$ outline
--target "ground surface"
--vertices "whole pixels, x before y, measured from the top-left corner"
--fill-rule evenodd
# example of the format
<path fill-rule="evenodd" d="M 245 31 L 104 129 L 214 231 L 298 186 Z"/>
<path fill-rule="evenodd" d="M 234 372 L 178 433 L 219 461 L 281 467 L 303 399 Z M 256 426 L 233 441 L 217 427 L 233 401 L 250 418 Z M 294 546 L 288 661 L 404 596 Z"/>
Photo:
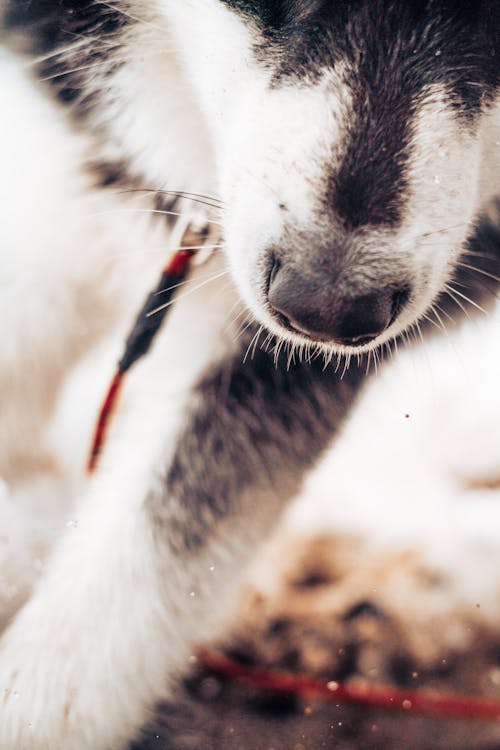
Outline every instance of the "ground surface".
<path fill-rule="evenodd" d="M 483 626 L 475 612 L 461 615 L 460 623 L 464 630 L 461 647 L 437 646 L 442 640 L 437 632 L 419 622 L 413 629 L 388 603 L 394 581 L 390 569 L 371 566 L 364 577 L 366 597 L 361 598 L 359 582 L 353 581 L 353 571 L 345 568 L 347 546 L 352 554 L 357 548 L 355 540 L 325 536 L 294 540 L 295 564 L 283 574 L 281 584 L 270 599 L 252 584 L 246 588 L 236 621 L 217 647 L 243 664 L 257 665 L 346 682 L 362 679 L 372 683 L 386 683 L 406 689 L 427 689 L 500 698 L 500 634 Z M 425 718 L 411 715 L 409 711 L 385 711 L 318 701 L 295 695 L 264 691 L 222 679 L 201 664 L 195 662 L 178 689 L 175 700 L 159 709 L 158 717 L 137 747 L 143 750 L 313 750 L 324 748 L 358 750 L 499 750 L 500 728 L 497 724 L 466 720 Z M 392 561 L 408 589 L 446 587 L 444 583 L 409 557 Z M 278 550 L 268 551 L 270 561 Z M 283 539 L 277 541 L 281 556 Z M 386 556 L 383 567 L 391 562 Z M 364 553 L 357 550 L 364 563 Z"/>

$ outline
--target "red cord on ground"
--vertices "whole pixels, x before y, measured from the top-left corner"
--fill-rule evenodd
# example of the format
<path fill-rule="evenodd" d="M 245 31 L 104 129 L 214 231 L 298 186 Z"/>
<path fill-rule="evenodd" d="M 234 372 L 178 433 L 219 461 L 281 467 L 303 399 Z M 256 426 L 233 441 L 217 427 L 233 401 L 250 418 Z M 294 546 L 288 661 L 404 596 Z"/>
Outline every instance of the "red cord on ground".
<path fill-rule="evenodd" d="M 245 683 L 258 689 L 295 694 L 303 698 L 314 698 L 339 703 L 348 703 L 390 710 L 399 710 L 412 714 L 426 715 L 440 718 L 473 719 L 488 721 L 500 721 L 500 701 L 485 698 L 454 695 L 420 690 L 407 691 L 384 685 L 376 685 L 358 682 L 346 683 L 327 681 L 304 675 L 243 665 L 219 653 L 209 650 L 200 650 L 198 656 L 200 664 L 215 673 L 231 681 Z"/>

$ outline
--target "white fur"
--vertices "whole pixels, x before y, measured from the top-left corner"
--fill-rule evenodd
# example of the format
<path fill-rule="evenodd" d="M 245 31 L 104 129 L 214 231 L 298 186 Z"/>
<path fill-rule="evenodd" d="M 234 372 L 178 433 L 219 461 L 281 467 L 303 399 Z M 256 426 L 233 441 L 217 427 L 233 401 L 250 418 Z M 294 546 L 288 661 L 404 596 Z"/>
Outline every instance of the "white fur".
<path fill-rule="evenodd" d="M 101 145 L 74 131 L 33 84 L 24 61 L 3 55 L 0 61 L 2 113 L 0 140 L 2 171 L 1 273 L 7 290 L 0 295 L 0 386 L 5 394 L 0 427 L 0 468 L 15 492 L 27 478 L 56 470 L 45 428 L 67 374 L 79 358 L 107 334 L 114 335 L 117 355 L 132 312 L 156 276 L 168 249 L 163 226 L 150 222 L 147 199 L 95 191 L 81 164 L 94 156 L 115 157 L 125 143 L 135 168 L 151 181 L 173 189 L 219 192 L 224 200 L 229 259 L 239 288 L 257 316 L 269 323 L 254 290 L 256 252 L 282 232 L 279 204 L 284 197 L 299 222 L 306 223 L 314 206 L 316 165 L 328 156 L 349 115 L 349 90 L 332 75 L 299 91 L 292 86 L 269 92 L 269 73 L 252 62 L 251 45 L 257 33 L 214 0 L 159 0 L 149 8 L 130 45 L 135 54 L 109 85 L 110 105 L 105 123 L 110 137 Z M 117 750 L 140 725 L 153 701 L 164 693 L 168 677 L 184 665 L 192 642 L 208 634 L 211 591 L 216 587 L 218 598 L 250 547 L 228 533 L 224 543 L 208 549 L 197 564 L 182 570 L 169 549 L 160 558 L 143 504 L 171 450 L 183 420 L 189 388 L 203 368 L 231 347 L 231 322 L 227 319 L 234 293 L 220 284 L 202 289 L 180 301 L 152 353 L 129 377 L 98 475 L 88 484 L 81 474 L 74 480 L 82 489 L 72 519 L 34 593 L 0 640 L 0 750 Z M 463 199 L 450 194 L 436 214 L 438 190 L 430 184 L 433 170 L 417 149 L 426 138 L 423 131 L 416 140 L 415 191 L 428 208 L 407 230 L 406 244 L 415 233 L 428 231 L 464 211 Z M 457 140 L 443 168 L 443 180 L 457 177 Z M 446 113 L 429 105 L 428 118 L 440 117 L 447 133 L 453 130 Z M 457 236 L 451 233 L 437 262 L 437 277 Z M 465 176 L 479 180 L 476 153 Z M 282 118 L 297 122 L 283 139 Z M 165 579 L 166 562 L 172 573 Z"/>
<path fill-rule="evenodd" d="M 168 460 L 185 411 L 185 397 L 199 371 L 232 344 L 227 315 L 231 300 L 227 294 L 213 296 L 208 285 L 178 303 L 170 321 L 149 357 L 136 367 L 128 379 L 98 475 L 90 483 L 73 512 L 73 519 L 37 590 L 2 640 L 0 651 L 0 682 L 3 702 L 0 748 L 75 749 L 115 748 L 134 734 L 155 699 L 166 691 L 167 677 L 187 663 L 190 645 L 204 636 L 209 625 L 202 602 L 211 597 L 210 579 L 220 594 L 230 574 L 231 555 L 218 549 L 205 551 L 206 564 L 197 559 L 195 567 L 179 570 L 179 560 L 168 561 L 167 552 L 153 544 L 153 530 L 144 502 Z M 216 576 L 205 575 L 211 565 L 217 566 Z"/>
<path fill-rule="evenodd" d="M 198 373 L 233 340 L 228 312 L 234 300 L 229 292 L 214 295 L 209 284 L 177 304 L 170 325 L 157 343 L 154 353 L 129 377 L 99 475 L 86 487 L 79 467 L 81 492 L 60 544 L 35 593 L 0 641 L 0 749 L 33 748 L 37 750 L 116 748 L 133 734 L 145 717 L 145 711 L 166 688 L 168 675 L 185 662 L 191 640 L 202 636 L 206 619 L 195 615 L 203 598 L 204 567 L 180 576 L 177 563 L 173 567 L 171 585 L 159 579 L 160 562 L 155 557 L 151 526 L 142 505 L 156 475 L 164 466 L 181 423 L 185 396 Z M 1 61 L 5 111 L 0 142 L 3 149 L 5 218 L 0 229 L 7 293 L 1 295 L 1 335 L 4 346 L 0 376 L 7 399 L 2 412 L 2 469 L 19 501 L 22 485 L 39 472 L 54 473 L 58 467 L 46 453 L 50 446 L 44 429 L 68 370 L 76 358 L 114 329 L 116 359 L 132 316 L 171 249 L 179 242 L 178 232 L 168 241 L 162 224 L 152 224 L 143 201 L 94 191 L 81 169 L 91 145 L 73 133 L 45 98 L 32 86 L 22 61 L 5 56 Z M 213 557 L 220 571 L 217 588 L 231 576 L 221 574 L 227 551 L 215 551 Z M 201 266 L 199 284 L 222 270 Z M 29 579 L 29 564 L 20 559 L 19 565 Z M 0 539 L 0 559 L 10 552 Z M 6 591 L 7 608 L 17 603 Z M 178 617 L 184 606 L 185 623 Z M 57 536 L 53 527 L 47 537 Z"/>
<path fill-rule="evenodd" d="M 69 366 L 128 311 L 130 302 L 136 307 L 154 279 L 165 254 L 163 228 L 151 226 L 150 215 L 141 212 L 145 205 L 136 199 L 125 203 L 122 197 L 91 190 L 91 175 L 86 175 L 81 166 L 92 153 L 91 141 L 74 132 L 30 79 L 30 73 L 23 61 L 3 54 L 0 58 L 3 117 L 0 125 L 2 225 L 0 229 L 2 252 L 2 293 L 0 297 L 0 339 L 2 343 L 0 383 L 3 396 L 0 430 L 0 470 L 6 479 L 21 474 L 25 479 L 32 468 L 39 469 L 41 432 Z M 95 277 L 102 279 L 99 285 L 94 284 Z"/>

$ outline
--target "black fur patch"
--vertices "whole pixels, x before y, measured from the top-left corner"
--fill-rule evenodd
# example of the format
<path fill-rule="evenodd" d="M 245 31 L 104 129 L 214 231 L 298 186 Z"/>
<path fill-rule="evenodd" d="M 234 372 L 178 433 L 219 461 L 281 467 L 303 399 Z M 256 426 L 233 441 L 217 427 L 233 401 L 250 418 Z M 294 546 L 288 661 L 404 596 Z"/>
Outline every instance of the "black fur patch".
<path fill-rule="evenodd" d="M 61 45 L 76 42 L 80 38 L 88 38 L 109 37 L 119 32 L 128 21 L 126 16 L 105 3 L 94 0 L 10 0 L 5 11 L 4 24 L 7 29 L 25 33 L 31 38 L 33 51 L 39 54 L 51 51 Z"/>
<path fill-rule="evenodd" d="M 263 26 L 273 29 L 280 29 L 292 23 L 297 23 L 306 19 L 319 9 L 323 3 L 322 0 L 220 0 L 231 7 L 239 10 L 258 19 Z"/>
<path fill-rule="evenodd" d="M 482 0 L 472 3 L 466 0 L 337 0 L 220 0 L 233 7 L 256 18 L 264 35 L 257 54 L 262 63 L 273 70 L 275 87 L 292 79 L 297 86 L 300 79 L 315 80 L 324 70 L 341 65 L 343 79 L 353 98 L 352 117 L 346 139 L 347 152 L 339 171 L 331 174 L 326 210 L 334 210 L 336 217 L 350 230 L 364 225 L 397 224 L 400 218 L 406 185 L 405 167 L 411 157 L 409 151 L 415 110 L 432 85 L 437 85 L 448 94 L 450 105 L 467 124 L 473 125 L 475 117 L 492 98 L 500 86 L 500 3 L 496 0 Z"/>
<path fill-rule="evenodd" d="M 131 171 L 127 161 L 95 161 L 88 164 L 88 169 L 98 187 L 108 187 L 123 188 L 124 190 L 133 189 L 134 181 L 131 177 Z M 137 181 L 137 185 L 141 184 Z"/>
<path fill-rule="evenodd" d="M 131 19 L 113 7 L 97 0 L 9 0 L 3 20 L 4 34 L 15 35 L 16 42 L 26 51 L 44 58 L 38 66 L 38 78 L 50 84 L 62 102 L 73 105 L 73 114 L 84 115 L 94 104 L 94 98 L 99 93 L 85 85 L 99 71 L 105 78 L 120 64 L 113 61 L 113 54 L 119 48 L 121 35 L 126 27 L 132 23 Z"/>
<path fill-rule="evenodd" d="M 167 473 L 165 498 L 152 500 L 151 509 L 157 522 L 156 527 L 164 530 L 176 546 L 182 541 L 179 553 L 193 552 L 213 536 L 217 526 L 224 518 L 242 515 L 241 504 L 252 494 L 256 503 L 263 493 L 285 498 L 297 491 L 305 473 L 313 466 L 343 421 L 364 378 L 366 368 L 352 368 L 343 380 L 334 367 L 325 368 L 322 360 L 288 365 L 284 355 L 276 367 L 272 353 L 257 349 L 253 358 L 243 361 L 248 340 L 236 355 L 225 361 L 203 379 L 193 395 L 194 408 L 179 439 L 173 460 Z M 175 513 L 169 509 L 170 498 L 175 498 Z"/>

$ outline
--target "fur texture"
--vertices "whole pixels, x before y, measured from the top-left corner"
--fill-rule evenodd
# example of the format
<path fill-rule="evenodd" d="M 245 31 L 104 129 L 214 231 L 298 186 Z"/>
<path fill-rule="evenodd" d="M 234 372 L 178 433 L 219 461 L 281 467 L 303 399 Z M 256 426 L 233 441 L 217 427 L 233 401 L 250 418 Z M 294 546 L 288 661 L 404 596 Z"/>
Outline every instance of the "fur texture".
<path fill-rule="evenodd" d="M 468 272 L 465 254 L 476 241 L 488 252 L 476 258 L 482 273 L 494 275 L 499 243 L 483 217 L 498 189 L 499 75 L 499 10 L 496 2 L 366 0 L 361 2 L 227 0 L 29 0 L 3 4 L 2 106 L 3 220 L 1 234 L 3 287 L 0 303 L 2 409 L 0 468 L 12 485 L 25 482 L 53 460 L 46 453 L 45 428 L 68 371 L 81 356 L 110 333 L 119 342 L 145 290 L 155 278 L 168 248 L 175 248 L 187 223 L 209 220 L 221 227 L 225 246 L 195 276 L 149 356 L 129 375 L 98 474 L 91 481 L 79 476 L 78 526 L 67 528 L 30 600 L 16 615 L 0 640 L 0 750 L 119 750 L 130 741 L 186 660 L 193 644 L 209 636 L 240 569 L 335 434 L 356 397 L 373 352 L 434 313 L 437 326 L 448 295 L 466 305 L 461 283 Z M 301 330 L 291 323 L 300 306 L 302 319 L 324 320 L 329 334 L 351 305 L 382 292 L 392 300 L 391 317 L 369 342 L 350 342 Z M 277 273 L 294 305 L 293 314 L 279 315 L 269 297 Z M 239 337 L 235 309 L 249 311 L 248 329 Z M 259 350 L 261 325 L 268 330 L 267 349 Z M 361 366 L 348 368 L 351 355 L 358 355 Z M 336 368 L 323 363 L 346 354 Z"/>

